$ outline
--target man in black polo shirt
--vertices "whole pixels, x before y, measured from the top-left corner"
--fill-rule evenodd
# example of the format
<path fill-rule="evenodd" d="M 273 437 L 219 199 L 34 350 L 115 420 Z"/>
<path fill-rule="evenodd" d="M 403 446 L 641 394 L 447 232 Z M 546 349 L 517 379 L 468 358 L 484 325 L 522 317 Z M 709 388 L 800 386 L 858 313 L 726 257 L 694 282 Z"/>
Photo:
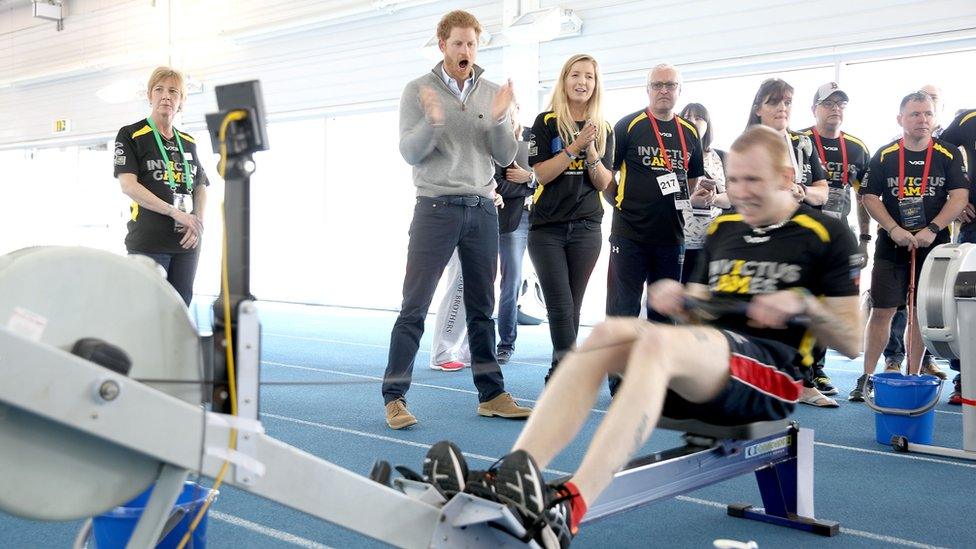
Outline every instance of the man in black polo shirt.
<path fill-rule="evenodd" d="M 915 92 L 902 99 L 898 121 L 903 129 L 903 138 L 881 148 L 871 160 L 866 181 L 861 188 L 862 200 L 868 212 L 879 224 L 871 286 L 873 304 L 867 328 L 863 374 L 850 394 L 849 401 L 862 402 L 864 388 L 868 375 L 872 374 L 889 334 L 891 320 L 897 307 L 905 305 L 910 275 L 911 254 L 915 252 L 915 278 L 919 275 L 926 256 L 933 246 L 950 241 L 946 226 L 961 214 L 968 201 L 968 183 L 963 173 L 961 155 L 953 145 L 931 136 L 935 123 L 935 105 L 926 92 Z M 916 320 L 905 337 L 909 347 L 908 374 L 915 374 L 919 372 L 923 351 L 921 334 Z"/>
<path fill-rule="evenodd" d="M 681 91 L 681 75 L 674 66 L 663 64 L 653 68 L 647 78 L 648 107 L 623 117 L 613 129 L 617 140 L 613 164 L 616 175 L 603 195 L 613 205 L 606 312 L 607 316 L 639 316 L 644 287 L 660 279 L 680 280 L 683 249 L 683 210 L 691 209 L 691 194 L 695 192 L 699 177 L 705 174 L 700 140 L 695 126 L 674 114 L 674 108 Z M 663 321 L 669 320 L 648 307 L 647 313 L 650 320 Z M 615 391 L 617 380 L 611 380 L 611 392 Z"/>
<path fill-rule="evenodd" d="M 852 194 L 858 192 L 870 159 L 870 152 L 861 140 L 841 130 L 849 95 L 835 82 L 829 82 L 819 87 L 815 93 L 812 108 L 816 124 L 799 132 L 812 140 L 814 148 L 825 170 L 828 187 L 828 197 L 821 209 L 826 214 L 846 222 L 853 205 Z M 825 395 L 833 395 L 839 393 L 824 371 L 826 349 L 818 349 L 817 360 L 813 370 L 813 381 L 819 391 Z M 871 241 L 870 229 L 870 219 L 861 202 L 857 199 L 857 213 L 860 236 L 859 250 L 866 259 L 867 243 Z"/>
<path fill-rule="evenodd" d="M 964 155 L 964 163 L 970 184 L 970 190 L 969 201 L 958 220 L 961 224 L 958 242 L 976 243 L 976 197 L 976 109 L 961 111 L 953 121 L 944 131 L 941 135 L 941 139 L 958 147 L 958 151 Z M 961 378 L 958 373 L 954 379 L 954 390 L 949 399 L 949 404 L 962 405 Z M 952 360 L 950 366 L 953 370 L 960 371 L 960 364 L 958 360 Z"/>

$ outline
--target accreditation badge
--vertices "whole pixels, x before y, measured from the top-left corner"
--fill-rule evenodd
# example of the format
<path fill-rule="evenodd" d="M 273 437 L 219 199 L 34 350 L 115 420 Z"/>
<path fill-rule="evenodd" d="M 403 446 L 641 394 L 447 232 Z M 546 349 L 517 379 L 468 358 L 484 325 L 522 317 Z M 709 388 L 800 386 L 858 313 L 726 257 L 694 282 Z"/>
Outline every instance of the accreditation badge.
<path fill-rule="evenodd" d="M 829 187 L 827 200 L 822 207 L 822 211 L 829 216 L 837 218 L 842 218 L 844 209 L 848 195 L 846 187 L 843 188 Z"/>
<path fill-rule="evenodd" d="M 189 213 L 193 211 L 192 194 L 174 193 L 172 205 L 179 210 L 185 213 Z M 178 222 L 174 222 L 174 232 L 182 233 L 186 231 L 186 227 L 182 224 Z"/>
<path fill-rule="evenodd" d="M 899 200 L 898 203 L 901 220 L 901 226 L 905 229 L 911 232 L 917 231 L 923 229 L 928 223 L 926 217 L 922 197 L 907 197 Z"/>

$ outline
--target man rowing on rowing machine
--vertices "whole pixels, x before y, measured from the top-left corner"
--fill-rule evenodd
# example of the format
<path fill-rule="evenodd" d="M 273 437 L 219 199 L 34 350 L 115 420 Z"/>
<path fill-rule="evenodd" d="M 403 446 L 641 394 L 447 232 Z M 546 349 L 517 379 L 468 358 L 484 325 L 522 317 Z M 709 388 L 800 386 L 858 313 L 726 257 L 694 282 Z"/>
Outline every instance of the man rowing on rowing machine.
<path fill-rule="evenodd" d="M 802 389 L 801 368 L 813 366 L 811 352 L 816 340 L 852 358 L 859 356 L 862 340 L 858 306 L 859 251 L 846 224 L 798 202 L 791 192 L 794 173 L 785 141 L 771 129 L 754 125 L 734 142 L 727 159 L 727 193 L 738 213 L 720 216 L 712 223 L 695 273 L 686 287 L 673 280 L 659 280 L 648 289 L 651 307 L 664 314 L 688 322 L 692 316 L 708 316 L 709 326 L 677 326 L 650 323 L 637 319 L 611 318 L 595 327 L 585 342 L 567 356 L 545 390 L 511 452 L 487 473 L 469 475 L 459 448 L 446 440 L 431 447 L 424 464 L 424 476 L 449 497 L 460 490 L 502 501 L 514 508 L 532 537 L 545 547 L 567 547 L 587 510 L 649 436 L 660 416 L 729 425 L 784 419 L 792 412 Z M 574 438 L 586 420 L 607 374 L 620 374 L 625 378 L 596 432 L 578 469 L 567 482 L 547 486 L 540 471 Z M 733 301 L 740 303 L 740 314 L 699 315 L 687 306 L 690 297 L 700 301 L 702 311 L 716 310 L 715 303 Z"/>

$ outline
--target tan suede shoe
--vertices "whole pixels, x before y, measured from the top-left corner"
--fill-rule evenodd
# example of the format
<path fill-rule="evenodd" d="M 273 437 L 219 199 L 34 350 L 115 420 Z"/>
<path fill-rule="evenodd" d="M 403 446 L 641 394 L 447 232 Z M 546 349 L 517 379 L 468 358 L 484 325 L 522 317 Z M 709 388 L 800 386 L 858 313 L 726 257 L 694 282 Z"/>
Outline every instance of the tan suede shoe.
<path fill-rule="evenodd" d="M 478 415 L 489 417 L 516 418 L 527 418 L 531 413 L 532 409 L 528 407 L 524 407 L 517 405 L 510 393 L 504 392 L 493 399 L 486 402 L 480 403 L 477 411 Z"/>
<path fill-rule="evenodd" d="M 402 429 L 414 425 L 418 422 L 415 416 L 408 411 L 405 401 L 398 399 L 386 404 L 386 420 L 389 427 L 395 430 Z"/>

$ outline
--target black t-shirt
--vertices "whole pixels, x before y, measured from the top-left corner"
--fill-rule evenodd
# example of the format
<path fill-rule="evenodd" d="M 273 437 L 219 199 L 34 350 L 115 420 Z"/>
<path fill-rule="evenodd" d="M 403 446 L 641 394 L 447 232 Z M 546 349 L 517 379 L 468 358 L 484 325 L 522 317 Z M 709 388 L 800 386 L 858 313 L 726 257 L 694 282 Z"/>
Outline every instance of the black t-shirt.
<path fill-rule="evenodd" d="M 152 130 L 145 118 L 135 123 L 121 128 L 118 132 L 115 145 L 114 177 L 124 173 L 135 174 L 138 182 L 169 205 L 174 203 L 174 192 L 170 187 L 166 168 Z M 179 243 L 183 235 L 174 231 L 174 220 L 170 217 L 142 208 L 132 201 L 130 219 L 127 225 L 128 233 L 124 241 L 128 252 L 167 253 L 188 252 Z M 160 134 L 173 171 L 178 193 L 190 194 L 184 175 L 184 158 L 180 155 L 175 133 L 173 139 L 168 140 Z M 210 184 L 200 163 L 193 138 L 184 132 L 178 132 L 190 167 L 194 187 Z"/>
<path fill-rule="evenodd" d="M 584 159 L 580 158 L 571 162 L 565 171 L 548 183 L 537 187 L 533 197 L 533 204 L 529 219 L 532 228 L 558 223 L 564 223 L 579 220 L 590 220 L 598 223 L 602 221 L 603 209 L 599 191 L 592 185 Z M 562 153 L 565 146 L 558 132 L 556 115 L 551 110 L 538 114 L 533 126 L 529 144 L 529 164 L 533 166 Z M 607 169 L 610 169 L 614 151 L 614 135 L 608 124 L 605 129 L 606 133 L 606 149 L 601 161 Z M 577 122 L 578 128 L 582 129 L 585 122 Z"/>
<path fill-rule="evenodd" d="M 966 158 L 964 163 L 970 184 L 970 190 L 969 201 L 976 206 L 976 110 L 967 110 L 956 117 L 950 125 L 940 134 L 940 139 L 958 147 L 962 147 L 965 152 Z M 971 222 L 964 225 L 968 228 L 973 226 L 975 222 Z"/>
<path fill-rule="evenodd" d="M 833 212 L 839 212 L 842 218 L 846 218 L 852 210 L 852 197 L 849 189 L 858 192 L 870 159 L 870 153 L 863 141 L 845 132 L 841 132 L 843 143 L 840 138 L 830 138 L 819 134 L 820 141 L 823 147 L 822 153 L 813 134 L 814 126 L 798 132 L 810 138 L 813 143 L 813 147 L 826 173 L 826 178 L 830 191 L 827 205 L 821 209 Z M 847 160 L 848 187 L 844 187 L 843 177 L 844 165 L 844 153 L 845 149 Z M 835 196 L 837 203 L 835 207 Z"/>
<path fill-rule="evenodd" d="M 947 202 L 949 190 L 968 189 L 969 185 L 963 173 L 961 156 L 954 146 L 939 139 L 934 139 L 931 165 L 923 203 L 926 224 L 931 223 Z M 899 151 L 901 139 L 883 147 L 872 157 L 867 174 L 861 186 L 861 195 L 869 194 L 879 196 L 888 213 L 901 225 L 905 225 L 899 206 Z M 920 194 L 927 150 L 911 151 L 906 149 L 904 153 L 905 161 L 905 197 L 916 197 Z M 879 227 L 874 257 L 905 264 L 910 260 L 910 251 L 904 247 L 898 247 L 885 231 Z M 948 230 L 943 227 L 930 247 L 949 242 Z"/>
<path fill-rule="evenodd" d="M 753 296 L 793 288 L 805 288 L 818 297 L 842 297 L 858 295 L 858 284 L 860 257 L 852 234 L 846 224 L 807 205 L 800 205 L 789 221 L 776 226 L 756 229 L 744 222 L 740 213 L 721 215 L 712 222 L 691 281 L 708 286 L 712 296 L 749 301 Z M 712 323 L 717 326 L 745 335 L 779 341 L 797 350 L 802 362 L 796 366 L 809 366 L 813 364 L 813 348 L 816 342 L 812 332 L 803 327 L 793 326 L 781 329 L 751 327 L 743 316 L 725 316 Z"/>
<path fill-rule="evenodd" d="M 614 201 L 614 213 L 611 233 L 639 242 L 658 245 L 674 245 L 683 243 L 683 215 L 675 206 L 674 194 L 663 195 L 657 178 L 669 173 L 657 136 L 646 111 L 642 110 L 627 115 L 616 124 L 614 131 L 617 137 L 617 145 L 612 168 L 619 172 L 617 191 Z M 670 121 L 657 121 L 658 128 L 674 172 L 683 186 L 687 181 L 705 175 L 702 150 L 697 130 L 692 124 L 675 115 Z M 688 159 L 684 155 L 680 135 L 684 135 L 684 147 L 688 153 Z"/>

